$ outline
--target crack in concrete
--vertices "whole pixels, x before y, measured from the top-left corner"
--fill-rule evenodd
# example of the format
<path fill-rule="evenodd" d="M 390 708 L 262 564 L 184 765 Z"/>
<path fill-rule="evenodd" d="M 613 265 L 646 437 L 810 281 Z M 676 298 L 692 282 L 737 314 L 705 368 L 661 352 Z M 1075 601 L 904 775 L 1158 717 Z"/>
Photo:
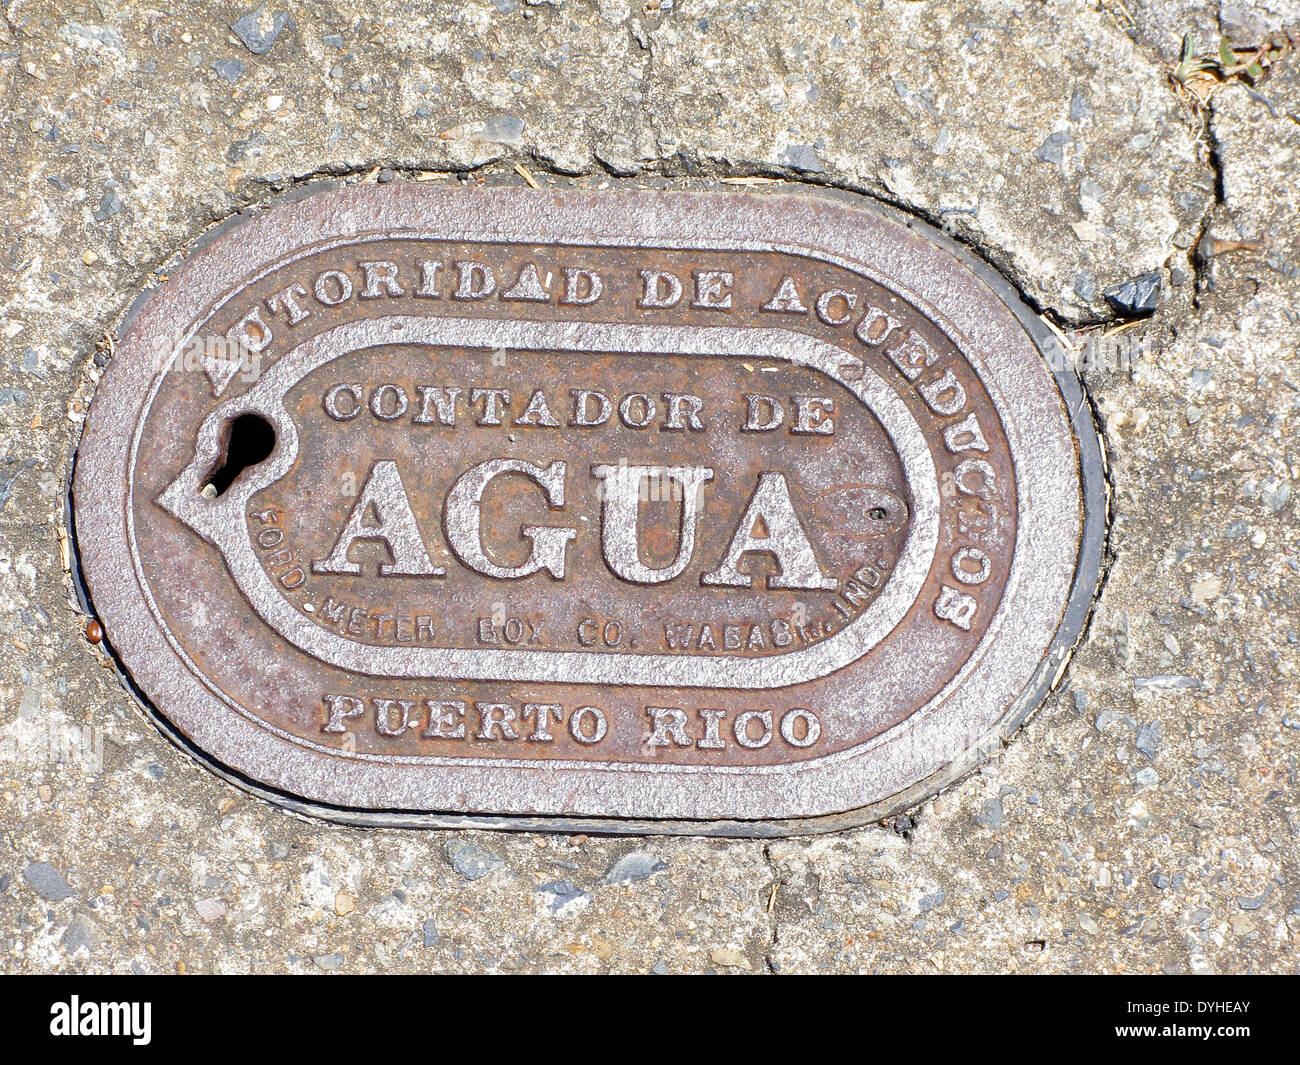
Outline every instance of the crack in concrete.
<path fill-rule="evenodd" d="M 1013 288 L 1018 298 L 1033 311 L 1063 329 L 1090 329 L 1120 325 L 1133 319 L 1116 313 L 1073 322 L 1053 307 L 1041 302 L 1017 280 L 1016 273 L 1004 257 L 995 254 L 972 236 L 947 225 L 946 216 L 951 210 L 923 208 L 889 193 L 885 185 L 879 188 L 829 175 L 818 175 L 762 162 L 724 163 L 682 149 L 674 156 L 642 164 L 638 176 L 619 173 L 593 150 L 593 167 L 576 174 L 563 169 L 531 147 L 465 168 L 452 167 L 444 163 L 377 159 L 363 165 L 327 164 L 308 174 L 292 176 L 286 183 L 250 174 L 249 181 L 264 183 L 279 195 L 287 188 L 372 174 L 376 168 L 386 168 L 410 180 L 422 173 L 477 174 L 501 167 L 501 175 L 507 177 L 514 164 L 529 161 L 539 173 L 559 178 L 588 177 L 600 172 L 622 182 L 654 176 L 664 180 L 735 181 L 754 179 L 849 193 L 884 205 L 930 226 L 992 268 Z M 229 218 L 259 206 L 255 203 L 230 213 Z M 226 220 L 215 221 L 209 229 Z"/>
<path fill-rule="evenodd" d="M 769 929 L 768 941 L 764 951 L 763 962 L 766 974 L 776 974 L 780 970 L 772 957 L 779 942 L 779 918 L 775 906 L 777 895 L 784 880 L 777 869 L 776 864 L 770 853 L 772 843 L 763 843 L 761 852 L 765 863 L 771 871 L 773 878 L 769 886 L 770 890 L 765 906 Z"/>
<path fill-rule="evenodd" d="M 1204 135 L 1207 149 L 1206 163 L 1213 176 L 1214 197 L 1202 215 L 1194 243 L 1188 256 L 1193 282 L 1192 306 L 1195 314 L 1199 316 L 1203 309 L 1200 296 L 1209 283 L 1209 256 L 1205 254 L 1206 244 L 1218 210 L 1226 205 L 1224 181 L 1223 146 L 1213 127 L 1212 106 L 1206 110 Z"/>

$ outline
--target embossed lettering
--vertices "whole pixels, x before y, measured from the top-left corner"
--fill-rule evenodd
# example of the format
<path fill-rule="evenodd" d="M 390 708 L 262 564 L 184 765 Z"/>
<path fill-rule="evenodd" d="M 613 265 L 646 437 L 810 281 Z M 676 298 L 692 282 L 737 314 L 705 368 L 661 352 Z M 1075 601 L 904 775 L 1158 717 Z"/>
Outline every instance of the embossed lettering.
<path fill-rule="evenodd" d="M 566 463 L 557 461 L 544 469 L 522 460 L 502 459 L 489 460 L 474 467 L 457 480 L 448 494 L 444 510 L 448 543 L 462 563 L 483 575 L 505 579 L 517 579 L 544 570 L 557 580 L 564 578 L 566 544 L 578 534 L 572 528 L 521 526 L 521 534 L 533 542 L 532 550 L 524 563 L 513 567 L 501 566 L 488 557 L 483 547 L 481 532 L 481 500 L 487 485 L 498 476 L 509 473 L 521 474 L 533 480 L 542 488 L 553 510 L 564 506 Z"/>
<path fill-rule="evenodd" d="M 714 470 L 702 467 L 669 467 L 596 465 L 591 468 L 592 475 L 602 481 L 602 548 L 606 563 L 617 576 L 632 583 L 643 584 L 663 583 L 677 577 L 688 565 L 694 550 L 697 520 L 702 498 L 703 485 L 713 480 Z M 677 555 L 671 563 L 659 568 L 647 567 L 641 560 L 638 534 L 641 485 L 646 478 L 665 475 L 681 487 L 681 512 Z"/>
<path fill-rule="evenodd" d="M 329 557 L 312 562 L 312 572 L 319 574 L 359 574 L 362 566 L 348 559 L 350 548 L 356 541 L 375 540 L 383 542 L 392 554 L 394 561 L 379 563 L 379 574 L 387 576 L 412 576 L 445 577 L 445 569 L 433 565 L 416 524 L 412 509 L 395 462 L 382 459 L 374 464 L 344 527 Z M 373 511 L 378 524 L 367 524 L 368 514 Z"/>
<path fill-rule="evenodd" d="M 779 573 L 768 578 L 768 588 L 777 589 L 834 590 L 838 583 L 823 573 L 801 523 L 795 513 L 784 474 L 773 472 L 760 473 L 756 488 L 743 514 L 722 562 L 718 568 L 702 576 L 701 584 L 715 586 L 752 587 L 753 576 L 739 572 L 738 565 L 743 556 L 751 552 L 768 554 L 775 560 Z M 755 528 L 760 522 L 764 530 L 762 535 L 755 534 Z"/>

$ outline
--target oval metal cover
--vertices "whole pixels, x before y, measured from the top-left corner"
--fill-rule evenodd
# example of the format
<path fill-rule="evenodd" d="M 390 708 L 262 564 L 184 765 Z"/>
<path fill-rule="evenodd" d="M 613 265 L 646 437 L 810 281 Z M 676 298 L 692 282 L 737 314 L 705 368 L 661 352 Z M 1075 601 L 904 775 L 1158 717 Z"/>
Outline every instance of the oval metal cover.
<path fill-rule="evenodd" d="M 278 206 L 207 240 L 132 314 L 92 405 L 74 482 L 77 541 L 93 605 L 126 672 L 190 749 L 227 776 L 280 802 L 343 820 L 760 834 L 834 827 L 889 813 L 953 781 L 1019 725 L 1059 675 L 1096 587 L 1104 510 L 1099 447 L 1074 373 L 1052 370 L 1043 329 L 1002 280 L 930 229 L 845 196 L 798 194 L 456 190 L 401 183 L 333 192 Z"/>

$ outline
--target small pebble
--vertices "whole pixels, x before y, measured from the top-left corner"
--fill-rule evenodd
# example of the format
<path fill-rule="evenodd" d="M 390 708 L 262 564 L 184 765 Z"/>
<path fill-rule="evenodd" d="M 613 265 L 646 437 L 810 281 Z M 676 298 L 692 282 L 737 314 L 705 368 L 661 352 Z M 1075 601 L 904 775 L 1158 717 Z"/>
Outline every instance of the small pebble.
<path fill-rule="evenodd" d="M 559 915 L 568 911 L 582 909 L 590 902 L 592 896 L 569 879 L 539 885 L 537 891 L 547 899 L 547 904 L 552 913 Z"/>
<path fill-rule="evenodd" d="M 219 76 L 232 83 L 236 82 L 243 75 L 245 68 L 242 62 L 233 59 L 216 61 L 211 65 Z"/>
<path fill-rule="evenodd" d="M 444 853 L 455 871 L 468 880 L 477 880 L 503 867 L 505 862 L 493 853 L 470 843 L 459 841 L 450 841 L 444 845 Z"/>
<path fill-rule="evenodd" d="M 730 948 L 715 948 L 710 951 L 710 961 L 715 965 L 727 968 L 734 968 L 748 971 L 752 970 L 752 965 L 747 956 L 741 951 Z"/>
<path fill-rule="evenodd" d="M 56 867 L 48 862 L 34 862 L 23 869 L 22 878 L 36 894 L 49 901 L 59 901 L 75 895 L 75 890 Z"/>
<path fill-rule="evenodd" d="M 244 14 L 229 27 L 251 53 L 258 55 L 264 54 L 272 48 L 281 32 L 292 21 L 286 12 L 277 12 L 268 16 L 265 2 L 256 8 Z"/>
<path fill-rule="evenodd" d="M 213 897 L 194 901 L 194 908 L 204 922 L 209 923 L 225 917 L 228 911 L 226 905 L 220 898 Z"/>
<path fill-rule="evenodd" d="M 1103 290 L 1103 295 L 1110 307 L 1119 314 L 1131 317 L 1150 313 L 1157 309 L 1161 294 L 1161 280 L 1159 274 L 1152 272 Z"/>
<path fill-rule="evenodd" d="M 985 802 L 975 820 L 982 827 L 992 829 L 998 829 L 1002 827 L 1004 816 L 1004 808 L 1000 799 L 996 798 Z"/>
<path fill-rule="evenodd" d="M 605 882 L 611 884 L 640 881 L 666 869 L 666 865 L 658 856 L 651 853 L 634 851 L 621 857 L 609 868 L 604 878 Z"/>
<path fill-rule="evenodd" d="M 1161 742 L 1160 726 L 1158 721 L 1139 725 L 1136 733 L 1135 746 L 1148 760 L 1154 761 Z"/>

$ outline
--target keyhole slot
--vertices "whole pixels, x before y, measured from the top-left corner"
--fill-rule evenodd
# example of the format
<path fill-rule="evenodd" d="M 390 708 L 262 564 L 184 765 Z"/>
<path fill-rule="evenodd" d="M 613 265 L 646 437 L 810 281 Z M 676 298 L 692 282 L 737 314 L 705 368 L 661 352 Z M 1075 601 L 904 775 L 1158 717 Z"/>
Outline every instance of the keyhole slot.
<path fill-rule="evenodd" d="M 271 455 L 276 443 L 275 430 L 269 421 L 259 414 L 248 412 L 239 415 L 227 422 L 223 430 L 224 445 L 223 454 L 209 476 L 203 490 L 205 497 L 214 498 L 223 495 L 239 475 L 247 469 L 262 462 Z"/>

